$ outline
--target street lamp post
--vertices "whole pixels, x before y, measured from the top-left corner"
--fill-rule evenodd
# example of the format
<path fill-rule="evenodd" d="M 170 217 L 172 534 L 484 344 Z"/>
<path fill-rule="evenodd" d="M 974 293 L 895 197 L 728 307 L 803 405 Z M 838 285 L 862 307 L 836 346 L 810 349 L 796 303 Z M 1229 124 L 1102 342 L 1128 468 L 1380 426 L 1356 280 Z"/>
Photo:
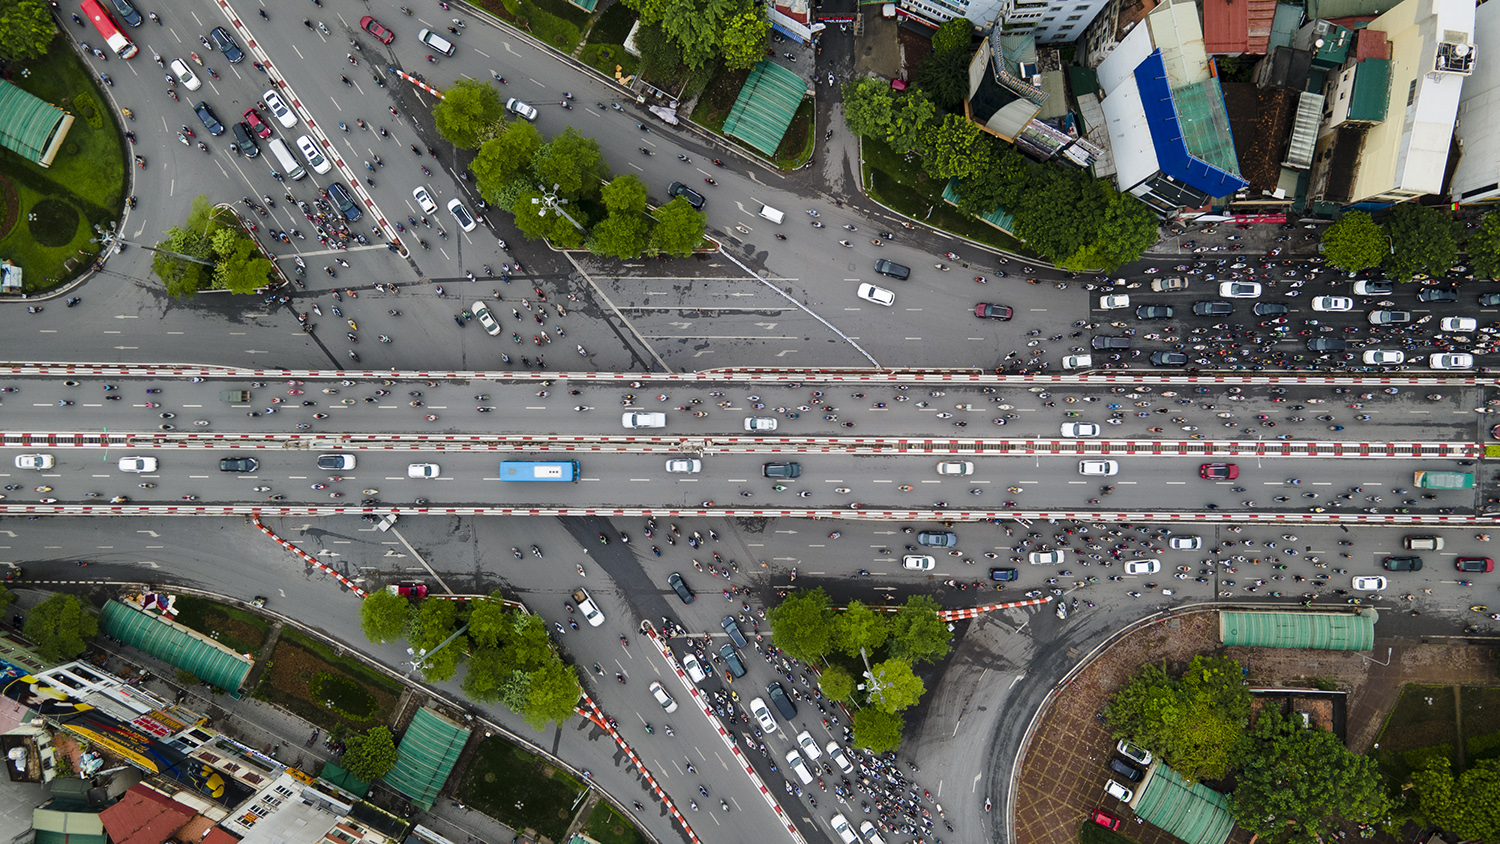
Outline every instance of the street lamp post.
<path fill-rule="evenodd" d="M 542 196 L 531 200 L 532 204 L 539 205 L 538 216 L 543 218 L 549 211 L 553 212 L 566 219 L 579 231 L 584 231 L 584 227 L 561 207 L 568 203 L 568 199 L 558 199 L 557 192 L 559 185 L 554 184 L 550 191 L 539 188 L 542 192 Z"/>

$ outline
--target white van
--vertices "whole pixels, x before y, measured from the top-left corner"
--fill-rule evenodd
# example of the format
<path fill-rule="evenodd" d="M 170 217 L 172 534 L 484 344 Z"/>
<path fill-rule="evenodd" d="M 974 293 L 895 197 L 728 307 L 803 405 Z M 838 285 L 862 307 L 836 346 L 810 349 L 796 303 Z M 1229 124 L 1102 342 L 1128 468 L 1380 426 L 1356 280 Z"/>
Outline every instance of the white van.
<path fill-rule="evenodd" d="M 323 174 L 331 170 L 332 166 L 328 159 L 323 155 L 309 135 L 304 134 L 296 140 L 299 150 L 316 174 Z"/>
<path fill-rule="evenodd" d="M 306 171 L 291 153 L 284 142 L 279 138 L 274 138 L 267 143 L 270 150 L 285 172 L 286 176 L 293 180 L 300 180 L 306 176 Z"/>
<path fill-rule="evenodd" d="M 418 40 L 425 44 L 432 49 L 446 56 L 451 57 L 454 52 L 454 45 L 446 39 L 428 29 L 423 28 L 418 32 Z"/>
<path fill-rule="evenodd" d="M 784 219 L 784 213 L 769 206 L 763 204 L 760 209 L 759 216 L 779 225 L 783 223 Z"/>

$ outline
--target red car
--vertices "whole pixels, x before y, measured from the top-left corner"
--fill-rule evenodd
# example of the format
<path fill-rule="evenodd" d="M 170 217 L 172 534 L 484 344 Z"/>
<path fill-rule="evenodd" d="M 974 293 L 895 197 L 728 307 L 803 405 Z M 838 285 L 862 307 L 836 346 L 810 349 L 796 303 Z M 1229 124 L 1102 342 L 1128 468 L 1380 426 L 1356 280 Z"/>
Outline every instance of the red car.
<path fill-rule="evenodd" d="M 1096 808 L 1091 813 L 1090 820 L 1110 830 L 1119 830 L 1122 825 L 1121 819 L 1101 809 Z"/>
<path fill-rule="evenodd" d="M 386 588 L 390 593 L 403 597 L 425 598 L 429 590 L 426 585 L 421 583 L 407 582 L 390 584 Z"/>
<path fill-rule="evenodd" d="M 372 17 L 370 16 L 365 16 L 360 19 L 359 26 L 374 36 L 384 44 L 388 45 L 393 42 L 395 35 Z"/>
<path fill-rule="evenodd" d="M 976 317 L 1007 321 L 1011 319 L 1013 315 L 1013 311 L 1010 307 L 996 304 L 984 303 L 978 303 L 975 307 L 975 313 Z"/>
<path fill-rule="evenodd" d="M 1458 557 L 1455 562 L 1457 571 L 1471 573 L 1488 573 L 1493 571 L 1494 563 L 1492 559 L 1484 557 Z"/>
<path fill-rule="evenodd" d="M 271 128 L 264 122 L 255 109 L 251 108 L 246 110 L 243 114 L 245 121 L 251 130 L 258 138 L 263 139 L 268 138 L 272 133 Z"/>
<path fill-rule="evenodd" d="M 1236 464 L 1220 463 L 1200 464 L 1200 478 L 1204 479 L 1227 480 L 1233 480 L 1239 478 L 1239 471 Z"/>

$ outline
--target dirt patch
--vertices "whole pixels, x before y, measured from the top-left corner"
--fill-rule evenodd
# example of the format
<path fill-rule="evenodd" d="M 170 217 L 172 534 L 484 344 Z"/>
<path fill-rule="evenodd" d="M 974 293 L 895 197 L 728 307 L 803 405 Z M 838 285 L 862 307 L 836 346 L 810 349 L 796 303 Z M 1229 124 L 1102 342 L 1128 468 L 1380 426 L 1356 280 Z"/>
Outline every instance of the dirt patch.
<path fill-rule="evenodd" d="M 313 722 L 328 727 L 341 723 L 355 730 L 359 730 L 385 723 L 382 714 L 396 712 L 398 698 L 385 690 L 363 682 L 359 678 L 343 672 L 316 654 L 284 640 L 278 643 L 273 654 L 273 661 L 263 684 L 270 686 L 268 697 Z M 336 677 L 339 684 L 354 684 L 363 689 L 373 703 L 368 710 L 373 714 L 363 719 L 351 717 L 352 713 L 342 711 L 337 701 L 320 700 L 314 688 L 327 682 Z"/>

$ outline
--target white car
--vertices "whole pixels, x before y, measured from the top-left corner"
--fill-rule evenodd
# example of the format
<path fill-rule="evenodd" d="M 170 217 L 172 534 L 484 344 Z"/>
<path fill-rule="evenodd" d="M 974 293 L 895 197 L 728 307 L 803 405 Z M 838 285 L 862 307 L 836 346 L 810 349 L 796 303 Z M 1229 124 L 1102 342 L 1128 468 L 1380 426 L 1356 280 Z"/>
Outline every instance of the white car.
<path fill-rule="evenodd" d="M 1128 308 L 1130 304 L 1130 298 L 1128 294 L 1107 294 L 1100 297 L 1099 304 L 1100 309 L 1107 310 Z"/>
<path fill-rule="evenodd" d="M 1387 587 L 1388 583 L 1386 578 L 1382 576 L 1358 576 L 1353 578 L 1352 585 L 1354 590 L 1364 592 L 1377 592 L 1382 591 Z"/>
<path fill-rule="evenodd" d="M 747 417 L 744 421 L 744 430 L 750 432 L 769 432 L 777 430 L 778 424 L 776 418 L 764 417 Z"/>
<path fill-rule="evenodd" d="M 856 294 L 859 298 L 886 307 L 892 306 L 894 302 L 894 292 L 869 283 L 863 283 L 858 286 Z"/>
<path fill-rule="evenodd" d="M 44 470 L 54 468 L 54 458 L 52 454 L 37 454 L 24 454 L 16 456 L 14 464 L 16 469 L 23 469 Z"/>
<path fill-rule="evenodd" d="M 825 751 L 829 757 L 843 773 L 850 773 L 853 769 L 852 764 L 843 750 L 837 741 L 829 741 L 825 746 Z"/>
<path fill-rule="evenodd" d="M 1364 350 L 1362 357 L 1364 363 L 1374 365 L 1398 365 L 1404 363 L 1405 355 L 1403 351 L 1397 350 L 1376 350 Z"/>
<path fill-rule="evenodd" d="M 1477 319 L 1466 317 L 1451 316 L 1440 319 L 1440 329 L 1445 332 L 1464 333 L 1473 332 L 1477 330 Z"/>
<path fill-rule="evenodd" d="M 297 116 L 284 102 L 276 91 L 272 89 L 262 93 L 262 100 L 281 125 L 285 128 L 294 127 L 298 121 Z"/>
<path fill-rule="evenodd" d="M 170 65 L 171 70 L 188 90 L 195 91 L 201 87 L 201 82 L 185 63 L 180 59 L 173 59 Z"/>
<path fill-rule="evenodd" d="M 664 428 L 666 424 L 666 414 L 662 412 L 625 412 L 622 416 L 622 426 L 629 429 L 654 428 Z"/>
<path fill-rule="evenodd" d="M 1465 370 L 1473 368 L 1473 355 L 1466 353 L 1435 353 L 1430 356 L 1429 361 L 1430 368 L 1438 370 Z"/>
<path fill-rule="evenodd" d="M 1028 556 L 1028 563 L 1036 565 L 1045 565 L 1062 563 L 1065 558 L 1065 552 L 1061 550 L 1053 550 L 1051 551 L 1043 551 L 1031 552 Z"/>
<path fill-rule="evenodd" d="M 1086 369 L 1092 367 L 1092 359 L 1091 355 L 1085 354 L 1076 354 L 1074 355 L 1067 355 L 1062 358 L 1061 362 L 1063 370 L 1071 370 Z"/>
<path fill-rule="evenodd" d="M 425 186 L 419 186 L 413 190 L 413 196 L 416 201 L 423 212 L 428 214 L 436 212 L 438 208 L 437 204 L 433 201 L 428 190 Z"/>
<path fill-rule="evenodd" d="M 831 821 L 832 827 L 839 837 L 843 844 L 855 844 L 857 837 L 847 820 L 842 814 L 836 814 Z"/>
<path fill-rule="evenodd" d="M 1383 280 L 1361 280 L 1354 283 L 1353 289 L 1355 294 L 1363 296 L 1390 296 L 1394 291 L 1394 287 L 1391 282 Z"/>
<path fill-rule="evenodd" d="M 695 655 L 691 653 L 685 653 L 681 659 L 681 663 L 685 671 L 691 680 L 695 683 L 701 683 L 707 678 L 707 674 L 702 667 L 701 664 Z"/>
<path fill-rule="evenodd" d="M 323 154 L 309 135 L 305 134 L 297 138 L 296 145 L 315 173 L 322 174 L 329 172 L 333 166 Z"/>
<path fill-rule="evenodd" d="M 1202 548 L 1202 542 L 1201 537 L 1193 536 L 1180 535 L 1170 537 L 1169 542 L 1169 547 L 1176 550 L 1192 550 Z"/>
<path fill-rule="evenodd" d="M 942 475 L 950 475 L 965 476 L 972 475 L 974 471 L 974 463 L 967 461 L 949 461 L 938 463 L 936 467 L 937 474 Z"/>
<path fill-rule="evenodd" d="M 477 226 L 477 222 L 464 206 L 459 199 L 455 198 L 450 200 L 446 207 L 454 218 L 458 226 L 465 232 L 473 231 Z"/>
<path fill-rule="evenodd" d="M 1073 437 L 1078 438 L 1099 436 L 1101 429 L 1099 425 L 1092 423 L 1064 423 L 1061 427 L 1061 435 L 1067 437 Z"/>
<path fill-rule="evenodd" d="M 664 710 L 668 714 L 672 713 L 678 708 L 674 698 L 668 693 L 662 683 L 658 681 L 654 681 L 647 687 L 657 702 Z"/>
<path fill-rule="evenodd" d="M 1258 298 L 1261 294 L 1261 285 L 1257 282 L 1226 281 L 1219 284 L 1219 295 L 1224 298 Z"/>
<path fill-rule="evenodd" d="M 702 465 L 701 460 L 693 458 L 679 458 L 667 460 L 665 466 L 667 473 L 674 474 L 696 474 L 700 472 Z"/>
<path fill-rule="evenodd" d="M 1124 569 L 1125 574 L 1130 575 L 1149 575 L 1158 573 L 1161 568 L 1161 562 L 1157 559 L 1146 559 L 1126 562 Z"/>
<path fill-rule="evenodd" d="M 763 698 L 756 697 L 750 703 L 750 711 L 764 733 L 776 732 L 777 724 Z"/>
<path fill-rule="evenodd" d="M 501 333 L 501 327 L 483 302 L 475 302 L 471 307 L 471 311 L 478 320 L 489 335 L 495 336 Z"/>
<path fill-rule="evenodd" d="M 1118 473 L 1118 462 L 1113 460 L 1087 460 L 1079 462 L 1079 473 L 1086 476 L 1112 476 Z"/>
<path fill-rule="evenodd" d="M 785 757 L 788 766 L 795 774 L 798 779 L 804 784 L 810 784 L 813 778 L 806 761 L 800 753 L 795 749 L 788 751 Z"/>
<path fill-rule="evenodd" d="M 908 570 L 927 571 L 932 570 L 935 566 L 935 557 L 928 555 L 905 555 L 903 558 L 903 568 Z"/>
<path fill-rule="evenodd" d="M 1332 312 L 1342 312 L 1352 310 L 1354 303 L 1352 298 L 1339 296 L 1319 296 L 1312 299 L 1312 307 L 1313 311 Z"/>
<path fill-rule="evenodd" d="M 154 457 L 124 457 L 119 460 L 118 465 L 119 471 L 131 473 L 151 473 L 157 471 L 159 461 Z"/>
<path fill-rule="evenodd" d="M 872 822 L 868 820 L 863 820 L 860 826 L 860 830 L 870 844 L 885 844 L 884 840 L 879 834 L 876 828 Z"/>
<path fill-rule="evenodd" d="M 815 761 L 821 757 L 822 753 L 814 738 L 811 736 L 810 731 L 804 730 L 795 737 L 796 742 L 802 749 L 808 760 Z"/>
<path fill-rule="evenodd" d="M 593 627 L 598 627 L 605 621 L 605 617 L 592 600 L 586 589 L 580 587 L 571 594 L 576 604 L 578 611 L 584 615 L 589 625 Z"/>
<path fill-rule="evenodd" d="M 440 473 L 439 465 L 432 463 L 419 463 L 417 464 L 409 464 L 407 471 L 408 478 L 436 478 Z"/>
<path fill-rule="evenodd" d="M 538 110 L 518 98 L 509 98 L 505 104 L 506 110 L 529 121 L 535 121 L 538 116 Z"/>
<path fill-rule="evenodd" d="M 1106 785 L 1106 793 L 1120 801 L 1129 804 L 1133 798 L 1133 791 L 1113 780 L 1109 780 Z"/>

